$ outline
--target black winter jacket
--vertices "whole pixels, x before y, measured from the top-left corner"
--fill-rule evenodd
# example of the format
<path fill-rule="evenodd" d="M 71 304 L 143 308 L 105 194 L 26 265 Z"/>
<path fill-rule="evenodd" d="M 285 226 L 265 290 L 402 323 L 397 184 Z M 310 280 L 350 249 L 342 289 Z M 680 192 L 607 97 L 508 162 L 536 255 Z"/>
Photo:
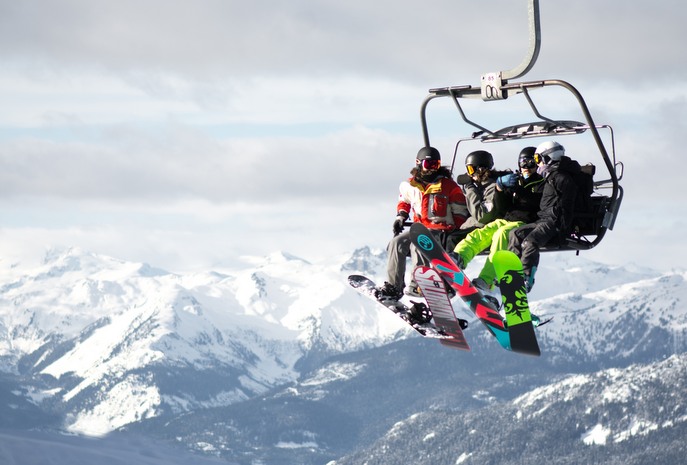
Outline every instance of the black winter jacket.
<path fill-rule="evenodd" d="M 578 188 L 572 176 L 574 173 L 579 173 L 581 169 L 579 163 L 566 156 L 562 156 L 558 162 L 553 162 L 545 167 L 542 174 L 546 181 L 543 192 L 538 215 L 541 221 L 546 221 L 555 225 L 562 235 L 568 234 L 572 226 L 575 203 Z"/>
<path fill-rule="evenodd" d="M 546 180 L 539 173 L 534 173 L 526 179 L 519 175 L 518 184 L 513 191 L 511 199 L 512 204 L 509 207 L 507 212 L 503 218 L 509 221 L 520 221 L 526 223 L 531 223 L 536 221 Z"/>

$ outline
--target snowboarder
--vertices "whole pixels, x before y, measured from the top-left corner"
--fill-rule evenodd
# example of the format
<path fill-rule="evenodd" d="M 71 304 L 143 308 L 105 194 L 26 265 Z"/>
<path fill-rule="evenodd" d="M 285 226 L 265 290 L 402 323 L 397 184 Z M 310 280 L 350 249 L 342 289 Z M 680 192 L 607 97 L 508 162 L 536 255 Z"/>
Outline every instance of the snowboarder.
<path fill-rule="evenodd" d="M 534 158 L 539 165 L 538 172 L 543 176 L 545 180 L 538 218 L 535 222 L 524 225 L 512 230 L 509 235 L 509 249 L 519 256 L 522 262 L 527 292 L 531 291 L 540 256 L 540 247 L 563 240 L 569 233 L 572 226 L 575 203 L 578 188 L 573 176 L 581 171 L 580 163 L 565 156 L 565 148 L 556 141 L 548 141 L 539 145 L 535 151 Z"/>
<path fill-rule="evenodd" d="M 452 178 L 449 168 L 441 166 L 441 155 L 435 147 L 423 147 L 418 152 L 415 165 L 411 171 L 411 177 L 400 184 L 396 218 L 393 223 L 394 236 L 388 245 L 387 281 L 377 290 L 376 297 L 380 299 L 398 299 L 402 296 L 405 285 L 406 257 L 410 254 L 414 266 L 426 264 L 426 260 L 412 247 L 409 231 L 404 232 L 404 225 L 413 213 L 413 221 L 421 223 L 436 234 L 448 233 L 455 230 L 464 223 L 469 214 L 464 194 L 458 185 Z M 413 280 L 406 291 L 412 295 L 418 295 L 417 285 Z"/>

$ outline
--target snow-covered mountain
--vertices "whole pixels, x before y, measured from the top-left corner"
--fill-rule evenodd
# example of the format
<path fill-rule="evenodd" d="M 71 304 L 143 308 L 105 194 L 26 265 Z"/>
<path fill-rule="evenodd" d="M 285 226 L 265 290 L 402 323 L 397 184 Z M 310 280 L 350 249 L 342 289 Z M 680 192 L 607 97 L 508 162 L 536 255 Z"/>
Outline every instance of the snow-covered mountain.
<path fill-rule="evenodd" d="M 536 302 L 533 306 L 533 311 L 552 316 L 556 322 L 541 335 L 542 344 L 556 354 L 579 354 L 589 362 L 611 356 L 617 359 L 636 359 L 639 353 L 664 354 L 687 352 L 687 290 L 687 273 L 676 273 L 610 287 L 599 291 L 584 293 L 568 293 Z"/>
<path fill-rule="evenodd" d="M 337 268 L 325 268 L 285 254 L 274 254 L 252 268 L 231 275 L 215 272 L 178 275 L 143 264 L 125 262 L 75 249 L 47 254 L 44 265 L 27 270 L 15 265 L 3 270 L 0 285 L 0 367 L 3 372 L 37 380 L 25 385 L 26 395 L 35 402 L 61 405 L 68 416 L 68 430 L 101 435 L 121 426 L 168 411 L 185 411 L 193 408 L 224 405 L 247 399 L 283 382 L 295 380 L 300 374 L 294 365 L 310 353 L 335 353 L 383 344 L 398 336 L 400 328 L 393 316 L 379 312 L 372 302 L 366 302 L 350 291 Z"/>
<path fill-rule="evenodd" d="M 532 297 L 534 312 L 555 318 L 539 331 L 543 357 L 534 359 L 503 352 L 477 323 L 465 332 L 473 348 L 471 355 L 442 348 L 434 341 L 421 339 L 399 319 L 349 288 L 344 277 L 358 271 L 383 281 L 385 253 L 364 248 L 326 263 L 314 263 L 283 253 L 252 259 L 242 269 L 186 274 L 171 273 L 146 264 L 127 262 L 77 249 L 48 252 L 42 265 L 0 264 L 0 427 L 15 427 L 20 416 L 22 427 L 50 427 L 90 435 L 103 435 L 124 427 L 181 443 L 191 448 L 234 459 L 242 453 L 288 461 L 297 455 L 303 463 L 332 456 L 382 432 L 386 423 L 414 405 L 414 388 L 431 392 L 421 400 L 436 407 L 449 401 L 461 370 L 474 366 L 469 388 L 481 392 L 468 402 L 472 409 L 549 383 L 550 377 L 577 371 L 590 372 L 637 363 L 650 363 L 687 350 L 684 301 L 687 297 L 686 272 L 661 273 L 632 267 L 607 267 L 570 254 L 545 254 Z M 419 375 L 418 363 L 433 371 L 455 364 L 449 376 Z M 519 369 L 539 375 L 515 382 Z M 394 397 L 379 391 L 380 384 L 387 388 L 394 383 Z M 369 425 L 369 412 L 377 412 L 379 425 Z M 393 341 L 414 347 L 411 352 L 402 351 Z M 467 271 L 477 270 L 481 263 L 478 257 Z M 340 419 L 332 426 L 326 421 L 332 414 Z M 507 370 L 514 370 L 508 383 L 502 379 Z M 354 407 L 341 407 L 352 398 L 357 399 Z M 290 422 L 275 421 L 280 411 Z M 412 362 L 417 352 L 424 354 L 421 362 Z M 386 347 L 394 347 L 390 364 Z M 483 377 L 485 366 L 491 366 L 488 378 Z M 285 435 L 276 430 L 282 426 L 291 432 Z"/>

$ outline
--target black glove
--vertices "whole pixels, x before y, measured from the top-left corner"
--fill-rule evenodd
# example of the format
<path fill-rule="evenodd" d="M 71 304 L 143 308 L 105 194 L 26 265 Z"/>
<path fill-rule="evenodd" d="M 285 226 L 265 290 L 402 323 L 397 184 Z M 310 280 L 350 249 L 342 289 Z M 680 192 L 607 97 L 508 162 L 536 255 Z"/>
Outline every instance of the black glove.
<path fill-rule="evenodd" d="M 473 183 L 473 180 L 471 176 L 467 174 L 463 173 L 463 174 L 458 175 L 456 179 L 457 184 L 461 185 L 463 186 L 468 185 Z"/>
<path fill-rule="evenodd" d="M 404 211 L 400 211 L 393 224 L 393 232 L 395 236 L 399 234 L 403 231 L 405 222 L 408 218 L 408 214 Z"/>

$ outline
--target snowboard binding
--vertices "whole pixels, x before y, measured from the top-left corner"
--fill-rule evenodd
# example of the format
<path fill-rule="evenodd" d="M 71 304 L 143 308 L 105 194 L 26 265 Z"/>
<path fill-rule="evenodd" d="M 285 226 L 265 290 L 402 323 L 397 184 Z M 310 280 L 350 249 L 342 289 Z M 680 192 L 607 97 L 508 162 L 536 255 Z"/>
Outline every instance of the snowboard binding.
<path fill-rule="evenodd" d="M 432 319 L 433 315 L 431 311 L 427 305 L 421 302 L 412 302 L 412 306 L 410 306 L 406 314 L 407 320 L 412 324 L 422 325 L 430 323 Z"/>

